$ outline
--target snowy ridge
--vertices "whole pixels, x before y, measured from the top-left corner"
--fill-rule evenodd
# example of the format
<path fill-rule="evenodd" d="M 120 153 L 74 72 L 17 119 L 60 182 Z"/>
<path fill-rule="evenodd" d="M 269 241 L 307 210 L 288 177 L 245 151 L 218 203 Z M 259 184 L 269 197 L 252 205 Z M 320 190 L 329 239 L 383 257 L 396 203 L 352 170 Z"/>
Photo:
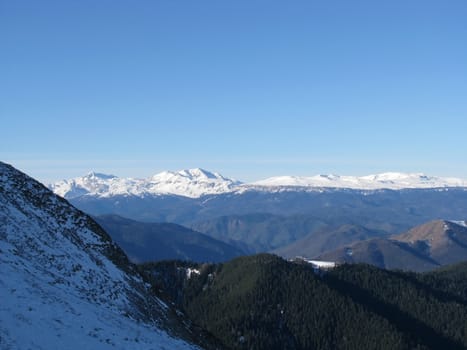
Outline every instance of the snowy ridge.
<path fill-rule="evenodd" d="M 428 188 L 463 187 L 467 187 L 467 180 L 452 178 L 435 177 L 429 176 L 419 173 L 404 173 L 390 172 L 379 174 L 359 177 L 353 176 L 325 175 L 318 175 L 310 177 L 283 176 L 277 177 L 273 177 L 250 184 L 253 187 L 263 187 L 267 188 L 282 187 L 321 188 L 336 188 L 366 190 L 389 189 L 396 190 L 405 189 Z"/>
<path fill-rule="evenodd" d="M 70 199 L 84 195 L 89 195 L 101 197 L 109 197 L 117 195 L 133 195 L 137 196 L 170 194 L 194 198 L 209 194 L 219 194 L 233 191 L 241 183 L 232 179 L 226 178 L 219 174 L 210 172 L 198 168 L 175 172 L 167 171 L 157 174 L 147 179 L 121 178 L 114 176 L 94 173 L 90 173 L 83 177 L 80 177 L 69 180 L 65 180 L 49 185 L 49 188 L 62 197 Z"/>
<path fill-rule="evenodd" d="M 124 254 L 91 219 L 35 181 L 10 166 L 0 162 L 0 288 L 2 295 L 0 306 L 0 349 L 125 349 L 129 348 L 148 349 L 191 349 L 196 348 L 181 340 L 172 337 L 162 329 L 166 317 L 161 302 L 151 294 L 139 275 L 133 271 Z"/>
<path fill-rule="evenodd" d="M 463 220 L 447 220 L 447 221 L 460 226 L 467 228 L 467 221 Z"/>
<path fill-rule="evenodd" d="M 429 176 L 419 173 L 401 173 L 393 172 L 359 177 L 353 176 L 327 175 L 318 175 L 309 177 L 289 176 L 272 177 L 267 179 L 247 184 L 199 168 L 175 172 L 167 171 L 155 175 L 147 179 L 123 178 L 95 173 L 90 173 L 86 176 L 62 181 L 49 185 L 49 188 L 62 197 L 69 199 L 85 195 L 100 197 L 110 197 L 118 195 L 132 195 L 142 197 L 148 195 L 161 195 L 166 194 L 197 198 L 207 195 L 211 195 L 227 193 L 240 193 L 253 190 L 260 191 L 303 191 L 327 188 L 365 190 L 390 189 L 394 190 L 409 189 L 421 189 L 459 187 L 467 187 L 467 180 Z"/>

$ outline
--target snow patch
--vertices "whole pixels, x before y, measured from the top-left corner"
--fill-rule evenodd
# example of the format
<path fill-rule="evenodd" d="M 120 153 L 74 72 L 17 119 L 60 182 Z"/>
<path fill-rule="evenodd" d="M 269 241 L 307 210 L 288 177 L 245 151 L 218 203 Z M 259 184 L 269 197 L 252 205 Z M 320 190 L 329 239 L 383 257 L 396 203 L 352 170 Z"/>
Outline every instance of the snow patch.
<path fill-rule="evenodd" d="M 291 260 L 293 261 L 296 260 L 305 262 L 309 264 L 315 269 L 321 269 L 325 270 L 335 268 L 337 265 L 337 263 L 332 261 L 326 261 L 309 259 L 304 257 L 298 256 Z"/>
<path fill-rule="evenodd" d="M 464 227 L 467 227 L 467 221 L 463 220 L 458 221 L 454 220 L 449 220 L 447 221 L 457 225 Z"/>
<path fill-rule="evenodd" d="M 200 271 L 196 269 L 188 268 L 187 267 L 186 272 L 187 279 L 190 279 L 193 274 L 199 275 L 200 273 Z"/>

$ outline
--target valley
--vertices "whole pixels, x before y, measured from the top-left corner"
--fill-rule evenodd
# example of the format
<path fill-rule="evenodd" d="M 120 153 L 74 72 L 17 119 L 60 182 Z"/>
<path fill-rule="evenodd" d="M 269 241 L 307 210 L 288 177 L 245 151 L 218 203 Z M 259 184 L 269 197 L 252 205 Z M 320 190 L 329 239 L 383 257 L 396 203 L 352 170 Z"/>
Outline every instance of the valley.
<path fill-rule="evenodd" d="M 173 226 L 170 232 L 181 231 L 176 236 L 183 237 L 183 232 L 195 231 L 190 236 L 205 235 L 230 247 L 232 255 L 196 256 L 185 253 L 170 253 L 166 245 L 163 250 L 168 254 L 158 256 L 165 258 L 184 259 L 199 261 L 225 261 L 235 256 L 257 253 L 270 252 L 288 258 L 299 256 L 329 260 L 373 263 L 380 267 L 422 270 L 429 270 L 444 264 L 418 248 L 402 242 L 395 242 L 392 238 L 418 226 L 426 224 L 434 220 L 461 221 L 467 216 L 467 188 L 461 179 L 431 177 L 419 174 L 388 173 L 362 177 L 337 176 L 293 177 L 277 177 L 254 183 L 245 184 L 216 173 L 201 169 L 189 169 L 176 172 L 164 172 L 147 179 L 122 179 L 114 176 L 92 173 L 83 177 L 63 181 L 48 186 L 80 209 L 97 217 L 104 215 L 117 215 L 136 222 L 131 226 L 135 243 L 140 239 L 150 223 L 156 225 L 170 223 L 187 227 Z M 451 262 L 460 261 L 465 253 L 460 250 Z M 352 257 L 345 254 L 351 250 L 356 254 Z M 130 231 L 126 223 L 126 235 L 127 239 Z M 159 236 L 164 236 L 161 225 Z M 462 242 L 451 247 L 462 247 Z M 115 239 L 121 239 L 121 232 Z"/>
<path fill-rule="evenodd" d="M 463 322 L 467 317 L 466 274 L 467 248 L 467 224 L 460 219 L 467 191 L 462 188 L 363 191 L 359 190 L 323 189 L 319 191 L 249 191 L 239 194 L 218 194 L 194 198 L 177 195 L 122 197 L 133 200 L 154 200 L 166 215 L 177 217 L 174 202 L 183 201 L 191 215 L 213 215 L 209 221 L 191 223 L 191 228 L 168 222 L 139 221 L 110 213 L 90 217 L 33 179 L 4 163 L 0 163 L 0 233 L 1 269 L 0 286 L 7 297 L 2 304 L 0 342 L 2 348 L 46 348 L 60 346 L 75 348 L 208 349 L 356 349 L 367 348 L 390 349 L 464 349 L 467 343 Z M 432 220 L 410 228 L 411 223 L 435 214 L 457 218 L 453 220 Z M 105 204 L 123 200 L 119 195 L 102 197 Z M 128 214 L 132 206 L 114 205 Z"/>

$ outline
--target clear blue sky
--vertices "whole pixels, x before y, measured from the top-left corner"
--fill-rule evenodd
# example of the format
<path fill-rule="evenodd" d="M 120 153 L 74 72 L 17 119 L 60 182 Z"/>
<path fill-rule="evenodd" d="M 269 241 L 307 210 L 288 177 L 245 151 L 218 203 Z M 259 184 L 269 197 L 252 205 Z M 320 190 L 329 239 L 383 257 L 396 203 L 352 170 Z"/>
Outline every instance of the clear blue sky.
<path fill-rule="evenodd" d="M 246 181 L 277 175 L 313 175 L 319 173 L 362 175 L 387 171 L 423 172 L 433 175 L 467 177 L 467 1 L 427 0 L 348 1 L 166 0 L 162 1 L 76 0 L 0 0 L 0 158 L 44 182 L 83 175 L 92 170 L 123 176 L 146 177 L 160 171 L 201 167 Z"/>

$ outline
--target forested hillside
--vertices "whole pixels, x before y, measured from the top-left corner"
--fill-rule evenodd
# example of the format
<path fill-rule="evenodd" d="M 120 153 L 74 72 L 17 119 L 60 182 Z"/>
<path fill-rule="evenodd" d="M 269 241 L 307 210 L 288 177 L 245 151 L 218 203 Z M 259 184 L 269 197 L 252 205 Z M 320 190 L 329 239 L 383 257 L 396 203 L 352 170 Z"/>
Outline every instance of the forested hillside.
<path fill-rule="evenodd" d="M 309 264 L 292 263 L 272 255 L 263 254 L 254 256 L 238 258 L 224 264 L 208 265 L 191 265 L 174 261 L 156 264 L 147 264 L 141 267 L 157 291 L 166 290 L 166 296 L 177 304 L 195 323 L 209 331 L 228 348 L 235 349 L 428 349 L 462 349 L 467 347 L 467 300 L 464 289 L 467 266 L 461 264 L 453 269 L 429 274 L 420 274 L 383 270 L 367 265 L 343 265 L 327 272 L 314 270 Z"/>

